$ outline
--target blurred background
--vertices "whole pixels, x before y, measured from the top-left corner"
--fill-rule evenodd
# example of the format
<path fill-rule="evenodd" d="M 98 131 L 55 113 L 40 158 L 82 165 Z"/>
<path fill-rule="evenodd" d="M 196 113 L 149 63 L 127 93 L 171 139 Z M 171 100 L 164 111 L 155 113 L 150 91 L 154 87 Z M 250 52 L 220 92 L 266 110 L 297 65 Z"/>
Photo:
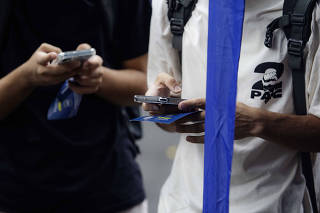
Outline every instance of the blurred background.
<path fill-rule="evenodd" d="M 143 122 L 143 131 L 144 135 L 143 139 L 136 142 L 139 146 L 142 154 L 138 156 L 138 161 L 140 164 L 142 170 L 147 197 L 149 205 L 149 212 L 152 213 L 157 212 L 157 207 L 159 195 L 161 187 L 164 183 L 170 172 L 179 138 L 179 134 L 168 133 L 160 129 L 156 124 L 149 122 Z"/>

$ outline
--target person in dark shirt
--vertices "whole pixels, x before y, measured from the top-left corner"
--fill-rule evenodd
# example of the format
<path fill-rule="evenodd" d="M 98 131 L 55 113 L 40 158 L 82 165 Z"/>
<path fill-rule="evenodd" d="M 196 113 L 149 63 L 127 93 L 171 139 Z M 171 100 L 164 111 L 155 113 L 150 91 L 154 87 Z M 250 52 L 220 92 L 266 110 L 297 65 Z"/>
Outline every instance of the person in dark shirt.
<path fill-rule="evenodd" d="M 139 167 L 135 160 L 138 151 L 129 127 L 125 107 L 134 105 L 133 95 L 146 93 L 146 71 L 150 17 L 151 9 L 148 0 L 58 0 L 49 2 L 41 0 L 9 0 L 1 2 L 13 3 L 7 18 L 1 17 L 0 24 L 5 20 L 9 23 L 4 35 L 0 35 L 0 71 L 0 212 L 13 213 L 107 213 L 130 212 L 146 212 L 146 199 Z M 73 91 L 83 95 L 77 116 L 62 120 L 47 120 L 47 113 L 63 82 L 74 75 L 77 83 L 69 85 Z M 82 64 L 75 62 L 64 65 L 53 65 L 48 63 L 60 52 L 77 49 L 86 49 L 91 47 L 95 48 L 98 54 Z"/>

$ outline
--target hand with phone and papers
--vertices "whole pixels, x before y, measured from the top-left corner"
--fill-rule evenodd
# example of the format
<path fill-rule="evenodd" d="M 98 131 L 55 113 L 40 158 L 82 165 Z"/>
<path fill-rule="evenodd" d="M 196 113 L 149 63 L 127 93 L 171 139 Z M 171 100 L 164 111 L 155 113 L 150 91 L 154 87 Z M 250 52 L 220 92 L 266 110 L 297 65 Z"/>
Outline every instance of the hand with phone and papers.
<path fill-rule="evenodd" d="M 167 105 L 151 104 L 143 103 L 143 109 L 148 112 L 152 115 L 160 115 L 157 119 L 152 121 L 155 122 L 163 129 L 170 132 L 187 133 L 193 134 L 194 133 L 204 133 L 205 99 L 193 99 L 180 102 L 179 105 L 171 106 L 173 105 Z M 181 88 L 180 83 L 175 80 L 172 76 L 166 73 L 160 73 L 157 78 L 155 82 L 146 93 L 147 96 L 175 97 L 180 97 L 182 89 Z M 165 122 L 159 122 L 159 119 L 163 118 L 170 118 L 171 114 L 176 114 L 173 116 L 177 116 L 184 113 L 186 113 L 178 119 L 173 122 L 169 124 L 162 124 Z M 204 135 L 196 136 L 191 136 L 191 135 L 186 138 L 188 142 L 197 143 L 203 143 L 204 139 Z M 149 121 L 153 119 L 150 115 Z"/>

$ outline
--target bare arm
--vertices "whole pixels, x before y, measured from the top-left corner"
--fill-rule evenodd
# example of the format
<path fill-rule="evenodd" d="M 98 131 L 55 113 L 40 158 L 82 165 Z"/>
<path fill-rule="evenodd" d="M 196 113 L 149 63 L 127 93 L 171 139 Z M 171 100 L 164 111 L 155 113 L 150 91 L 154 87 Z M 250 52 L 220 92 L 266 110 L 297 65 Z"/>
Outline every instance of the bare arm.
<path fill-rule="evenodd" d="M 115 104 L 122 105 L 134 105 L 133 99 L 134 95 L 140 94 L 144 94 L 147 89 L 146 75 L 147 69 L 147 59 L 148 57 L 147 54 L 124 62 L 122 70 L 114 70 L 104 67 L 102 68 L 103 72 L 103 78 L 102 83 L 99 90 L 97 94 L 102 97 L 111 102 Z"/>
<path fill-rule="evenodd" d="M 0 120 L 4 119 L 7 115 L 11 113 L 18 105 L 30 95 L 33 89 L 27 80 L 26 76 L 24 76 L 24 71 L 23 73 L 24 68 L 25 67 L 21 66 L 0 80 Z"/>
<path fill-rule="evenodd" d="M 320 119 L 312 115 L 301 116 L 285 114 L 275 113 L 260 109 L 249 107 L 243 104 L 237 104 L 236 125 L 236 139 L 253 136 L 254 137 L 258 137 L 301 151 L 312 152 L 320 152 Z"/>
<path fill-rule="evenodd" d="M 61 51 L 59 48 L 52 46 L 48 44 L 42 44 L 39 48 L 28 61 L 16 69 L 6 76 L 0 79 L 0 120 L 2 120 L 6 117 L 15 109 L 32 93 L 33 89 L 39 86 L 47 86 L 57 84 L 62 82 L 75 74 L 75 67 L 79 67 L 79 63 L 75 63 L 63 66 L 47 66 L 50 61 L 56 58 L 57 53 Z"/>

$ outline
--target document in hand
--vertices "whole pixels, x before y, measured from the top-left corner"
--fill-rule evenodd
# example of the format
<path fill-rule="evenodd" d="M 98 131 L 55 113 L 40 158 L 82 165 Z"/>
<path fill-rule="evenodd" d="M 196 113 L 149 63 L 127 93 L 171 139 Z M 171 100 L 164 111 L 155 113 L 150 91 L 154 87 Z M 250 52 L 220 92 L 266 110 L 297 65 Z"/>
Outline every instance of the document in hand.
<path fill-rule="evenodd" d="M 197 111 L 195 112 L 181 113 L 177 114 L 165 115 L 147 116 L 143 116 L 135 119 L 129 120 L 132 121 L 140 121 L 140 122 L 144 121 L 153 122 L 157 123 L 170 124 L 176 121 L 192 114 L 199 113 L 199 111 Z"/>

